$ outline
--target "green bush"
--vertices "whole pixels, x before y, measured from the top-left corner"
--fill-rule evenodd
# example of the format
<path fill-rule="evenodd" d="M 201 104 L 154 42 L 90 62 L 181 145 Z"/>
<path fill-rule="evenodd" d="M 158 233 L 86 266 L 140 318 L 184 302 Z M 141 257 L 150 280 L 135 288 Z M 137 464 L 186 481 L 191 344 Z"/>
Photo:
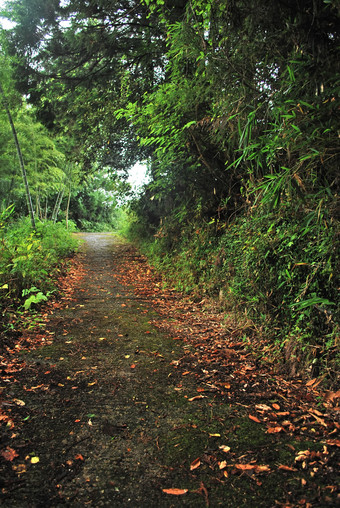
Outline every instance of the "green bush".
<path fill-rule="evenodd" d="M 240 216 L 230 223 L 214 222 L 202 226 L 202 221 L 179 226 L 175 236 L 173 233 L 176 218 L 166 220 L 146 251 L 150 260 L 178 289 L 195 293 L 200 297 L 204 294 L 219 295 L 225 309 L 250 318 L 273 345 L 276 355 L 282 357 L 287 364 L 299 363 L 311 366 L 314 373 L 328 368 L 327 363 L 336 353 L 336 338 L 338 331 L 339 316 L 337 270 L 339 247 L 336 221 L 328 211 L 327 206 L 315 211 L 306 211 L 307 207 L 298 209 L 286 204 L 279 211 L 269 212 L 262 207 L 251 214 Z"/>
<path fill-rule="evenodd" d="M 51 222 L 37 223 L 36 230 L 32 230 L 29 221 L 25 219 L 14 222 L 10 221 L 9 212 L 5 211 L 0 217 L 0 299 L 2 307 L 13 301 L 22 297 L 24 293 L 34 287 L 39 291 L 46 292 L 53 288 L 53 272 L 60 263 L 76 249 L 77 243 L 66 230 L 62 224 L 55 224 Z"/>

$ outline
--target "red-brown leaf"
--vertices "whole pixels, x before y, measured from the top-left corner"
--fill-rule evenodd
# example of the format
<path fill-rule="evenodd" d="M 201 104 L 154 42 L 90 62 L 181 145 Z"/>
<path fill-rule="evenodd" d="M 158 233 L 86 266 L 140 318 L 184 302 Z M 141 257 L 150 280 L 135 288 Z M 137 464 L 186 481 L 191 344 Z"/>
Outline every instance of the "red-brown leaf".
<path fill-rule="evenodd" d="M 236 464 L 235 467 L 240 470 L 252 470 L 256 469 L 257 466 L 254 464 Z"/>
<path fill-rule="evenodd" d="M 275 427 L 268 427 L 266 432 L 270 434 L 273 433 L 278 433 L 284 430 L 283 427 L 279 426 Z"/>
<path fill-rule="evenodd" d="M 199 458 L 196 459 L 191 463 L 190 468 L 191 471 L 196 469 L 200 466 L 201 462 Z"/>
<path fill-rule="evenodd" d="M 297 471 L 297 469 L 296 468 L 285 465 L 279 465 L 278 469 L 284 470 L 287 471 Z"/>
<path fill-rule="evenodd" d="M 188 489 L 171 488 L 169 489 L 162 489 L 163 492 L 167 494 L 174 495 L 182 495 L 187 493 L 188 491 Z"/>
<path fill-rule="evenodd" d="M 2 450 L 0 453 L 4 458 L 5 460 L 9 461 L 13 461 L 14 457 L 18 457 L 18 453 L 12 448 L 8 446 L 7 445 L 6 449 Z"/>

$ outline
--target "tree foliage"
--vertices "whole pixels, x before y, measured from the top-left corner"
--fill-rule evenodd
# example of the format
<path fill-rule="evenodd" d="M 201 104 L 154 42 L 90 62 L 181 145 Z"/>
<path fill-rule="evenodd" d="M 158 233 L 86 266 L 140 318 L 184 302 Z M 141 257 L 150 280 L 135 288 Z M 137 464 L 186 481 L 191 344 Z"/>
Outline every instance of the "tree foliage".
<path fill-rule="evenodd" d="M 168 255 L 187 278 L 190 272 L 191 289 L 204 281 L 203 290 L 230 292 L 234 305 L 236 296 L 254 320 L 270 320 L 283 330 L 282 345 L 288 337 L 299 337 L 324 351 L 324 344 L 334 339 L 337 327 L 335 279 L 339 214 L 339 8 L 336 0 L 281 0 L 277 2 L 233 0 L 126 0 L 87 2 L 47 2 L 40 0 L 8 2 L 7 11 L 16 24 L 8 37 L 10 51 L 16 58 L 17 86 L 37 108 L 38 117 L 51 132 L 70 139 L 70 159 L 88 170 L 106 167 L 106 175 L 123 175 L 136 160 L 148 160 L 150 180 L 140 197 L 133 202 L 134 226 L 140 237 L 148 237 L 154 251 L 166 265 Z M 191 246 L 197 246 L 193 256 L 189 255 Z M 301 323 L 309 330 L 306 338 Z M 218 269 L 208 270 L 216 261 Z"/>

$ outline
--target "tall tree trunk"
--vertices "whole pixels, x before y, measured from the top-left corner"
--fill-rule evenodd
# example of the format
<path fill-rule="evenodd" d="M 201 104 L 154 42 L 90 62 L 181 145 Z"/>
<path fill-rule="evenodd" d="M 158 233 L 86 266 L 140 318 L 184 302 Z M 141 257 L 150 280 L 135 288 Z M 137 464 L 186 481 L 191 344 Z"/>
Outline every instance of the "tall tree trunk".
<path fill-rule="evenodd" d="M 56 200 L 54 206 L 51 217 L 51 220 L 54 221 L 56 213 L 58 203 L 60 194 L 61 192 L 61 188 L 58 192 Z"/>
<path fill-rule="evenodd" d="M 56 222 L 60 207 L 63 197 L 65 189 L 65 187 L 63 187 L 59 192 L 57 198 L 53 212 L 52 216 L 52 220 L 54 223 Z"/>
<path fill-rule="evenodd" d="M 0 93 L 2 100 L 11 128 L 19 160 L 22 175 L 25 187 L 26 199 L 32 227 L 35 229 L 36 227 L 32 202 L 31 195 L 29 189 L 28 181 L 22 154 L 16 131 L 6 97 L 1 82 L 0 85 Z"/>
<path fill-rule="evenodd" d="M 43 216 L 42 211 L 40 198 L 39 189 L 37 190 L 36 201 L 36 215 L 41 221 L 43 220 Z"/>
<path fill-rule="evenodd" d="M 69 186 L 68 198 L 67 201 L 67 205 L 65 215 L 66 225 L 66 229 L 68 229 L 68 220 L 70 204 L 71 194 L 71 183 Z"/>
<path fill-rule="evenodd" d="M 67 168 L 67 172 L 68 188 L 68 193 L 67 204 L 65 214 L 66 225 L 66 229 L 68 229 L 69 212 L 71 195 L 72 185 L 72 175 L 73 167 L 72 163 L 70 163 Z"/>

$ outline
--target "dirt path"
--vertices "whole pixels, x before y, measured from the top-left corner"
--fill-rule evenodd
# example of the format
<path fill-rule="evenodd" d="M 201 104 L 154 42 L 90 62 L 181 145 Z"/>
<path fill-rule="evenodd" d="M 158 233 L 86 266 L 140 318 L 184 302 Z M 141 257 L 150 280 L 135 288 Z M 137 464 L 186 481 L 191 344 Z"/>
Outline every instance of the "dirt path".
<path fill-rule="evenodd" d="M 257 373 L 242 349 L 225 350 L 225 368 L 207 361 L 207 365 L 195 355 L 197 345 L 174 339 L 154 326 L 159 318 L 152 306 L 152 299 L 119 282 L 115 274 L 122 274 L 122 265 L 139 259 L 134 251 L 108 234 L 83 234 L 84 242 L 82 260 L 84 276 L 76 286 L 72 299 L 50 317 L 46 337 L 53 337 L 52 343 L 25 355 L 26 367 L 18 373 L 11 389 L 13 420 L 21 423 L 12 428 L 7 425 L 2 450 L 15 450 L 16 456 L 10 459 L 4 452 L 1 466 L 2 478 L 0 499 L 5 507 L 128 507 L 225 506 L 229 507 L 334 506 L 336 502 L 336 427 L 322 406 L 310 419 L 300 420 L 309 410 L 296 406 L 295 413 L 284 409 L 286 396 L 269 390 L 261 387 L 263 373 Z M 241 384 L 235 372 L 248 366 L 253 375 Z M 324 438 L 324 426 L 329 427 L 334 443 Z M 268 432 L 268 423 L 275 417 L 279 423 Z M 234 382 L 233 397 L 229 385 Z"/>

